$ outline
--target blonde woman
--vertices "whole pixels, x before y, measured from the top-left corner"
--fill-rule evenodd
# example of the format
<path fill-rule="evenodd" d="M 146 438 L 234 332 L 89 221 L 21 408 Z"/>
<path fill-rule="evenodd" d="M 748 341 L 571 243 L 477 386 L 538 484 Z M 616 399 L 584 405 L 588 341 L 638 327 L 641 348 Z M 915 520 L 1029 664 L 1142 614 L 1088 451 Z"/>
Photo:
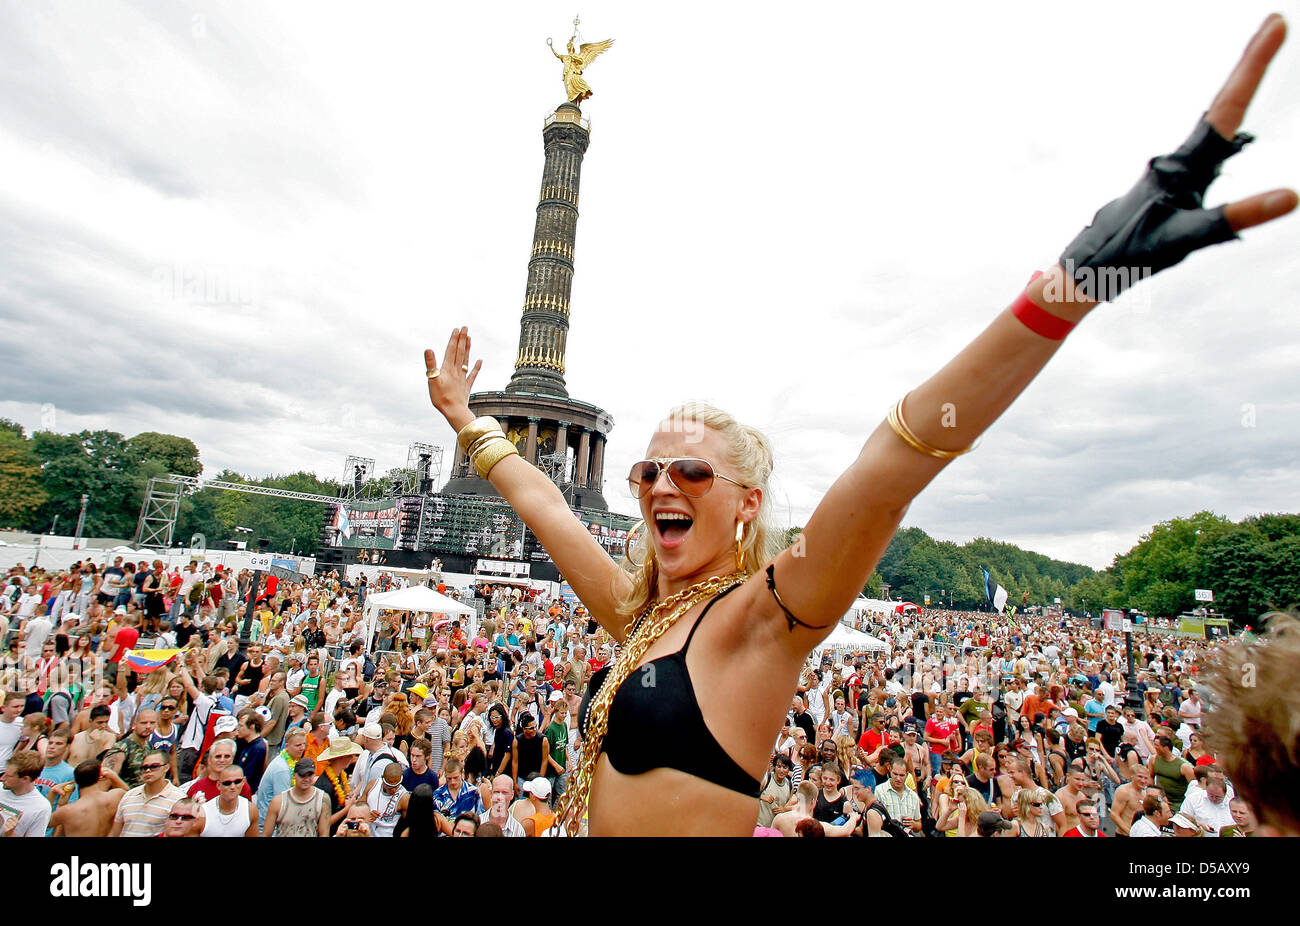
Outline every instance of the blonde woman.
<path fill-rule="evenodd" d="M 851 779 L 854 772 L 858 771 L 862 767 L 859 763 L 857 756 L 859 751 L 855 739 L 850 735 L 841 735 L 835 738 L 837 762 L 845 779 Z"/>
<path fill-rule="evenodd" d="M 171 671 L 163 666 L 147 674 L 136 690 L 138 701 L 138 710 L 149 709 L 156 709 L 158 704 L 166 694 L 172 677 Z"/>
<path fill-rule="evenodd" d="M 446 749 L 446 754 L 444 758 L 444 766 L 447 760 L 454 760 L 463 765 L 470 752 L 470 735 L 464 731 L 458 731 L 452 734 L 450 743 Z"/>
<path fill-rule="evenodd" d="M 1024 788 L 1019 791 L 1015 799 L 1016 821 L 1018 826 L 1017 837 L 1055 837 L 1057 833 L 1055 824 L 1048 814 L 1050 795 L 1044 788 Z"/>
<path fill-rule="evenodd" d="M 716 408 L 695 403 L 676 409 L 659 425 L 627 479 L 645 525 L 629 539 L 627 561 L 615 562 L 574 515 L 554 481 L 520 456 L 495 419 L 475 417 L 468 400 L 482 364 L 471 359 L 468 329 L 453 330 L 441 357 L 427 349 L 424 358 L 429 400 L 455 431 L 473 469 L 504 498 L 536 536 L 596 621 L 623 647 L 619 657 L 592 677 L 579 721 L 587 747 L 561 804 L 561 824 L 576 835 L 587 818 L 591 835 L 751 834 L 759 785 L 808 653 L 834 630 L 879 561 L 913 499 L 956 457 L 968 451 L 1050 361 L 1068 330 L 1113 293 L 1096 291 L 1078 269 L 1131 279 L 1170 266 L 1191 252 L 1294 209 L 1297 197 L 1290 190 L 1205 212 L 1199 199 L 1221 162 L 1245 143 L 1235 135 L 1259 78 L 1286 30 L 1279 17 L 1269 19 L 1185 148 L 1153 162 L 1133 192 L 1105 207 L 1048 272 L 1031 281 L 1011 306 L 941 371 L 900 400 L 814 510 L 794 550 L 783 550 L 771 516 L 772 449 L 765 436 Z M 660 324 L 647 328 L 643 340 L 651 352 L 672 351 L 689 336 Z M 751 353 L 741 332 L 734 347 L 736 369 L 747 369 Z M 1176 174 L 1192 188 L 1176 197 L 1168 188 Z M 658 379 L 654 363 L 647 372 L 656 390 L 677 383 Z M 770 373 L 797 375 L 793 357 Z M 680 749 L 659 749 L 670 737 Z"/>
<path fill-rule="evenodd" d="M 972 789 L 965 787 L 956 809 L 957 827 L 956 836 L 961 837 L 975 837 L 979 836 L 978 825 L 979 815 L 990 809 L 988 804 L 980 794 Z"/>
<path fill-rule="evenodd" d="M 955 765 L 947 789 L 940 787 L 937 791 L 937 812 L 935 818 L 935 830 L 944 833 L 945 836 L 954 837 L 959 835 L 959 813 L 968 795 L 975 792 L 968 792 L 964 776 Z"/>

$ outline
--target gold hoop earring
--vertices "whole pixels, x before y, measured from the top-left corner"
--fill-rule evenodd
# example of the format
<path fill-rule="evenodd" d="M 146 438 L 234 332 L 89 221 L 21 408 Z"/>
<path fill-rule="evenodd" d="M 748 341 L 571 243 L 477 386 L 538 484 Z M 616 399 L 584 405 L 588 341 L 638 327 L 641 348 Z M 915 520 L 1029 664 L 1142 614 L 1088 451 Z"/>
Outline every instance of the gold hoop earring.
<path fill-rule="evenodd" d="M 745 525 L 744 522 L 738 522 L 736 532 L 736 568 L 738 572 L 744 571 L 745 555 L 742 546 Z"/>
<path fill-rule="evenodd" d="M 646 522 L 641 520 L 629 530 L 625 538 L 624 550 L 626 559 L 635 567 L 640 568 L 643 566 L 645 561 L 637 562 L 631 555 L 631 547 L 635 537 L 636 532 L 644 527 Z"/>

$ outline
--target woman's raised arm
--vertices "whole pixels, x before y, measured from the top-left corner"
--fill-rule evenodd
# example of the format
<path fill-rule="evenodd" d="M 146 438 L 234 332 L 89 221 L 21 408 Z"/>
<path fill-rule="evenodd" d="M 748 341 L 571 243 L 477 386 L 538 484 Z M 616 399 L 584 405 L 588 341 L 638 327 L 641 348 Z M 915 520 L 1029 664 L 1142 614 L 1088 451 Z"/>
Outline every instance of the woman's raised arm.
<path fill-rule="evenodd" d="M 1060 264 L 1030 282 L 1022 295 L 947 365 L 899 402 L 895 427 L 883 421 L 870 436 L 856 461 L 835 483 L 808 522 L 798 544 L 775 559 L 775 585 L 789 611 L 811 627 L 793 626 L 780 618 L 761 622 L 762 632 L 781 638 L 791 654 L 801 657 L 827 635 L 861 589 L 892 538 L 911 501 L 957 455 L 966 450 L 1007 409 L 1059 349 L 1064 334 L 1097 305 L 1137 281 L 1174 264 L 1198 248 L 1235 238 L 1237 231 L 1272 220 L 1294 209 L 1298 199 L 1292 190 L 1277 190 L 1214 209 L 1202 209 L 1202 196 L 1224 160 L 1252 139 L 1236 132 L 1268 64 L 1285 38 L 1286 24 L 1276 13 L 1264 22 L 1191 138 L 1173 154 L 1154 159 L 1134 190 L 1099 210 L 1092 223 L 1066 248 Z M 779 611 L 778 603 L 767 594 L 766 610 Z"/>
<path fill-rule="evenodd" d="M 624 623 L 616 614 L 617 601 L 630 587 L 630 579 L 573 514 L 558 487 L 537 468 L 512 453 L 492 467 L 489 480 L 533 532 L 594 619 L 620 643 L 624 638 Z M 433 350 L 425 350 L 430 399 L 457 434 L 475 419 L 467 404 L 470 391 L 482 364 L 481 359 L 469 370 L 470 340 L 467 327 L 453 330 L 440 369 Z"/>

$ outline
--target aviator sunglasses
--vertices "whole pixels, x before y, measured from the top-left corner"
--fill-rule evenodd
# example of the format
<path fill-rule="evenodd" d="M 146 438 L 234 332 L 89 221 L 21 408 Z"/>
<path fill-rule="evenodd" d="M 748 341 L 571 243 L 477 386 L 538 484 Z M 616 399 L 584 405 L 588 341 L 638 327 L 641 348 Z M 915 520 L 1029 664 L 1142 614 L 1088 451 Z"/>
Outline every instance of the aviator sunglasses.
<path fill-rule="evenodd" d="M 669 481 L 682 495 L 698 499 L 708 493 L 714 484 L 715 477 L 723 479 L 745 489 L 750 487 L 730 477 L 715 471 L 709 462 L 695 458 L 654 458 L 641 461 L 633 465 L 628 477 L 629 490 L 635 498 L 640 499 L 654 486 L 661 471 L 666 470 Z"/>

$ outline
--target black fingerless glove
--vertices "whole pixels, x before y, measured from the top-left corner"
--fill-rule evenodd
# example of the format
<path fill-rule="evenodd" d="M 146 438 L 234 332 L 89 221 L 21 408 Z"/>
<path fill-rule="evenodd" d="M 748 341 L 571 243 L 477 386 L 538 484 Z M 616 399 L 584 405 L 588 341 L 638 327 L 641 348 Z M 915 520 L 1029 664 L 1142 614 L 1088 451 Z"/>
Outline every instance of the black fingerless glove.
<path fill-rule="evenodd" d="M 1224 217 L 1224 206 L 1206 210 L 1201 203 L 1207 188 L 1218 174 L 1221 163 L 1255 139 L 1247 133 L 1238 133 L 1233 140 L 1224 139 L 1203 118 L 1185 143 L 1173 153 L 1151 159 L 1144 177 L 1126 194 L 1104 206 L 1061 255 L 1061 264 L 1074 281 L 1079 292 L 1090 300 L 1111 301 L 1132 284 L 1178 263 L 1196 249 L 1238 238 Z"/>

